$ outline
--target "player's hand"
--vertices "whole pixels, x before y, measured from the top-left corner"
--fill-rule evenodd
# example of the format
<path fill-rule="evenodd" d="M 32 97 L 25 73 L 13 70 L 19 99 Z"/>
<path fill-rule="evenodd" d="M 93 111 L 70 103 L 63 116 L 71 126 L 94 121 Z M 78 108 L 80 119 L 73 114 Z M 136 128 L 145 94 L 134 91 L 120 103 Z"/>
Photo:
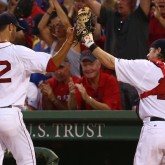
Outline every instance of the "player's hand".
<path fill-rule="evenodd" d="M 87 93 L 86 90 L 82 84 L 75 84 L 75 85 L 80 93 L 81 93 L 82 98 L 86 101 L 86 99 L 88 99 L 89 98 Z"/>
<path fill-rule="evenodd" d="M 93 16 L 91 10 L 89 7 L 84 7 L 79 10 L 78 11 L 76 23 L 75 29 L 76 33 L 76 37 L 77 41 L 79 41 L 87 47 L 89 48 L 94 42 L 92 32 L 93 34 L 95 27 L 94 29 Z"/>
<path fill-rule="evenodd" d="M 73 44 L 73 43 L 75 36 L 74 28 L 72 27 L 68 27 L 66 37 L 66 39 L 69 44 Z"/>
<path fill-rule="evenodd" d="M 87 35 L 83 37 L 81 41 L 83 45 L 85 45 L 88 49 L 94 42 L 94 41 L 92 33 L 88 33 Z"/>

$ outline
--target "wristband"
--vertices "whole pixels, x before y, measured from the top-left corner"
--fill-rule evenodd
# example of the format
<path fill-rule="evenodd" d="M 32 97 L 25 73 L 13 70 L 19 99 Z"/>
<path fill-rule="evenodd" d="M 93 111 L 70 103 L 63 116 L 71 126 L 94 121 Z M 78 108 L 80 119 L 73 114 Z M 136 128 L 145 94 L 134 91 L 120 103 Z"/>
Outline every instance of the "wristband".
<path fill-rule="evenodd" d="M 89 49 L 92 53 L 94 50 L 95 49 L 98 47 L 94 42 L 89 48 Z"/>

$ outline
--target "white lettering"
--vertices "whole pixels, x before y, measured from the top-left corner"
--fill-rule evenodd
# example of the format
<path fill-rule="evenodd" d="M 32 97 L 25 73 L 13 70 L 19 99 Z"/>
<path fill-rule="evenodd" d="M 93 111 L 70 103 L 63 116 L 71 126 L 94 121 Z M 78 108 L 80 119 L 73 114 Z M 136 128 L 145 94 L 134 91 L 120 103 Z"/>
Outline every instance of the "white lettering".
<path fill-rule="evenodd" d="M 95 126 L 92 124 L 88 124 L 87 127 L 87 131 L 88 129 L 89 133 L 87 133 L 87 137 L 93 137 L 94 136 L 94 132 L 90 127 L 90 126 L 93 127 Z"/>
<path fill-rule="evenodd" d="M 98 125 L 98 133 L 97 137 L 103 137 L 102 134 L 102 128 L 105 128 L 105 124 L 96 124 L 96 128 Z"/>
<path fill-rule="evenodd" d="M 56 129 L 55 133 L 55 137 L 61 137 L 60 134 L 60 127 L 63 127 L 63 124 L 60 124 L 56 123 L 58 124 L 54 123 L 53 122 L 52 127 L 55 127 L 56 128 L 55 131 Z"/>
<path fill-rule="evenodd" d="M 44 137 L 46 134 L 45 129 L 44 131 L 45 125 L 46 124 L 40 124 L 39 123 L 38 128 L 41 133 L 42 134 L 38 133 L 38 137 Z"/>
<path fill-rule="evenodd" d="M 85 132 L 85 124 L 83 124 L 81 128 L 82 128 L 81 131 L 82 129 L 81 133 L 82 131 L 81 135 L 77 133 L 80 132 L 80 128 L 78 128 L 78 124 L 75 124 L 75 136 L 78 137 L 83 137 Z"/>
<path fill-rule="evenodd" d="M 70 134 L 71 137 L 75 137 L 74 136 L 71 132 L 72 128 L 72 125 L 70 124 L 65 124 L 64 126 L 65 130 L 65 134 L 64 137 L 69 137 L 68 133 L 69 134 Z"/>

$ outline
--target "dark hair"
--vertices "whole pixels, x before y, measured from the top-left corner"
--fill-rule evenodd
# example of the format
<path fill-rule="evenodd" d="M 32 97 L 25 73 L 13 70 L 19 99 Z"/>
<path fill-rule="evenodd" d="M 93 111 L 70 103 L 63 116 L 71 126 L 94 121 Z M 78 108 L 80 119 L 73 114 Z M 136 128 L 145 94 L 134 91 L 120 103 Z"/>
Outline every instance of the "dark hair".
<path fill-rule="evenodd" d="M 154 41 L 150 46 L 150 48 L 154 48 L 158 49 L 160 46 L 161 50 L 161 53 L 160 51 L 159 57 L 164 60 L 165 60 L 165 39 L 158 39 Z"/>
<path fill-rule="evenodd" d="M 0 32 L 4 31 L 4 29 L 8 26 L 6 25 L 1 25 L 0 28 Z"/>
<path fill-rule="evenodd" d="M 40 14 L 36 15 L 33 19 L 32 28 L 31 34 L 35 35 L 39 35 L 40 33 L 39 28 L 38 30 L 38 25 L 44 14 Z"/>
<path fill-rule="evenodd" d="M 165 61 L 165 52 L 160 52 L 159 56 L 160 58 L 161 59 Z"/>
<path fill-rule="evenodd" d="M 14 11 L 14 15 L 18 18 L 26 18 L 31 15 L 32 9 L 33 9 L 34 1 L 35 0 L 20 0 L 17 5 L 17 6 Z"/>

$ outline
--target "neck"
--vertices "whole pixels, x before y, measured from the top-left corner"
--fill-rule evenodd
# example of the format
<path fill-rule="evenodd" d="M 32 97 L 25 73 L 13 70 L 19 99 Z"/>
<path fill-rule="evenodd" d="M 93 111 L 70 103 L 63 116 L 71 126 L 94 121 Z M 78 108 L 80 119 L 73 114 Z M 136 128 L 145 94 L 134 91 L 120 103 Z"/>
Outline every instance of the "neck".
<path fill-rule="evenodd" d="M 10 41 L 8 37 L 5 32 L 1 33 L 0 34 L 0 42 L 9 42 Z"/>
<path fill-rule="evenodd" d="M 89 79 L 91 78 L 87 79 L 89 84 L 91 85 L 93 89 L 97 89 L 100 76 L 100 72 L 96 77 Z"/>

